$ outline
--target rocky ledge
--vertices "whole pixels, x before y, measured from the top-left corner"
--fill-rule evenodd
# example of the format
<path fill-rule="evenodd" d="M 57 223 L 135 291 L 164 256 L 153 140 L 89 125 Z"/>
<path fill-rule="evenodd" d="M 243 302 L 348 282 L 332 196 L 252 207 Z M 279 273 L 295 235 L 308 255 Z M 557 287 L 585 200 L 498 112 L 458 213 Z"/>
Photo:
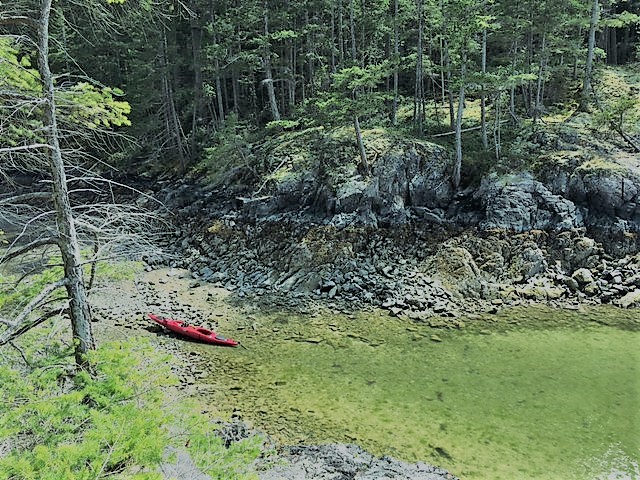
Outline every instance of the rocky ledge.
<path fill-rule="evenodd" d="M 390 229 L 343 228 L 298 222 L 262 222 L 258 224 L 243 224 L 228 216 L 211 222 L 208 229 L 177 231 L 168 239 L 167 247 L 174 253 L 168 261 L 171 266 L 190 269 L 196 281 L 208 282 L 234 292 L 236 298 L 252 297 L 267 304 L 307 309 L 315 302 L 342 310 L 373 307 L 386 309 L 393 315 L 405 315 L 417 321 L 441 322 L 437 318 L 449 318 L 452 322 L 462 313 L 494 311 L 503 306 L 516 306 L 539 302 L 561 307 L 607 303 L 626 308 L 640 306 L 640 254 L 616 258 L 606 252 L 602 245 L 586 235 L 583 228 L 554 233 L 537 230 L 517 234 L 503 230 L 452 230 L 422 223 Z M 167 263 L 167 258 L 147 258 L 150 264 Z"/>

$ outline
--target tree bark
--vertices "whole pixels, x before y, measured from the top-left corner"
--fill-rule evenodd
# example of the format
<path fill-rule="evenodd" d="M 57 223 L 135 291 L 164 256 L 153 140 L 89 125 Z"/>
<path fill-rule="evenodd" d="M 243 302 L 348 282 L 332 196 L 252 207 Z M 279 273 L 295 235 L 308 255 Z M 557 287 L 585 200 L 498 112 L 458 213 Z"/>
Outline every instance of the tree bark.
<path fill-rule="evenodd" d="M 353 119 L 356 136 L 357 144 L 361 161 L 361 167 L 360 169 L 363 175 L 368 176 L 369 174 L 369 167 L 368 163 L 365 149 L 362 136 L 358 115 L 354 115 Z"/>
<path fill-rule="evenodd" d="M 424 33 L 423 10 L 423 0 L 417 0 L 418 32 L 416 66 L 415 78 L 414 109 L 414 128 L 419 134 L 423 134 L 424 114 L 424 89 L 423 52 L 423 37 Z"/>
<path fill-rule="evenodd" d="M 52 177 L 53 199 L 60 239 L 59 244 L 67 282 L 66 287 L 69 299 L 69 311 L 74 341 L 75 362 L 84 369 L 88 366 L 86 356 L 87 352 L 95 348 L 95 342 L 92 330 L 91 314 L 84 283 L 80 250 L 68 192 L 66 174 L 59 140 L 53 79 L 49 65 L 49 22 L 52 0 L 42 0 L 38 33 L 38 62 L 43 90 L 44 128 L 50 148 L 48 149 L 49 165 Z"/>
<path fill-rule="evenodd" d="M 400 64 L 394 63 L 393 80 L 393 100 L 391 118 L 391 122 L 393 126 L 397 126 L 398 95 L 399 79 L 398 69 Z M 399 4 L 399 0 L 394 0 L 394 15 L 393 19 L 394 31 L 394 62 L 399 62 L 399 31 L 398 26 Z"/>
<path fill-rule="evenodd" d="M 161 70 L 161 76 L 163 95 L 163 103 L 165 126 L 165 130 L 169 141 L 170 141 L 178 159 L 181 173 L 186 170 L 186 164 L 184 151 L 182 130 L 176 108 L 171 79 L 169 73 L 169 67 L 167 37 L 165 28 L 163 26 L 161 36 L 160 54 Z"/>
<path fill-rule="evenodd" d="M 593 68 L 595 45 L 596 31 L 599 20 L 599 13 L 600 9 L 599 4 L 599 0 L 593 0 L 589 30 L 588 47 L 582 93 L 581 97 L 580 110 L 586 111 L 591 97 L 592 87 L 591 83 L 592 81 Z"/>
<path fill-rule="evenodd" d="M 202 29 L 196 17 L 192 16 L 190 20 L 193 72 L 194 72 L 193 95 L 193 101 L 192 120 L 190 140 L 190 157 L 192 162 L 196 161 L 197 153 L 197 136 L 198 128 L 202 111 L 202 92 L 203 88 L 202 73 L 201 51 L 202 39 Z M 193 3 L 190 8 L 195 9 Z"/>
<path fill-rule="evenodd" d="M 461 177 L 462 149 L 462 119 L 464 111 L 465 93 L 466 64 L 467 58 L 466 48 L 463 47 L 460 72 L 460 86 L 458 98 L 458 105 L 455 126 L 455 139 L 456 153 L 452 177 L 452 184 L 455 189 L 459 188 Z"/>
<path fill-rule="evenodd" d="M 263 64 L 265 72 L 265 78 L 264 82 L 266 85 L 269 102 L 273 121 L 280 121 L 281 118 L 276 97 L 271 64 L 271 56 L 269 46 L 268 10 L 268 5 L 266 0 L 264 1 L 264 39 L 265 45 L 263 51 Z"/>
<path fill-rule="evenodd" d="M 356 33 L 355 24 L 355 13 L 354 0 L 350 0 L 349 9 L 349 22 L 350 26 L 351 48 L 351 57 L 354 64 L 357 62 Z"/>
<path fill-rule="evenodd" d="M 543 82 L 546 66 L 546 32 L 543 32 L 541 44 L 540 60 L 539 65 L 536 86 L 535 104 L 533 111 L 533 117 L 534 123 L 541 118 L 543 111 L 543 99 L 542 94 L 543 86 Z"/>
<path fill-rule="evenodd" d="M 489 149 L 488 148 L 488 137 L 487 133 L 486 112 L 486 95 L 485 90 L 483 85 L 481 96 L 481 133 L 482 143 L 485 150 Z M 487 54 L 487 29 L 485 28 L 482 33 L 481 62 L 481 70 L 483 75 L 486 74 Z M 486 1 L 485 3 L 485 9 L 486 7 Z"/>

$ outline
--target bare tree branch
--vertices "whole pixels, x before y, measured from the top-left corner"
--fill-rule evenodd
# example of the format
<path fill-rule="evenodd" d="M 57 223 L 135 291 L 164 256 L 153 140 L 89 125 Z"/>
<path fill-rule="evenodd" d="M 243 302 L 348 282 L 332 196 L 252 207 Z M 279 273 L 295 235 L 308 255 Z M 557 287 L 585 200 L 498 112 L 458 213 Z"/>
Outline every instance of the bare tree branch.
<path fill-rule="evenodd" d="M 6 17 L 2 16 L 0 19 L 0 26 L 27 26 L 34 29 L 39 29 L 39 22 L 30 17 L 22 16 L 16 16 Z"/>
<path fill-rule="evenodd" d="M 69 284 L 68 278 L 64 278 L 47 286 L 33 299 L 27 304 L 18 316 L 13 321 L 6 319 L 0 318 L 0 323 L 3 323 L 9 327 L 4 331 L 0 337 L 0 345 L 4 345 L 31 328 L 37 324 L 37 321 L 29 321 L 29 315 L 40 305 L 56 290 Z M 40 323 L 45 320 L 41 320 Z"/>
<path fill-rule="evenodd" d="M 0 148 L 0 154 L 13 153 L 29 150 L 43 149 L 51 149 L 52 147 L 47 144 L 36 143 L 36 144 L 25 145 L 23 146 L 10 147 Z"/>
<path fill-rule="evenodd" d="M 10 205 L 10 206 L 33 200 L 38 200 L 42 199 L 51 200 L 51 192 L 32 192 L 25 194 L 12 196 L 7 198 L 0 199 L 0 206 L 5 205 Z"/>
<path fill-rule="evenodd" d="M 39 317 L 35 319 L 30 322 L 25 321 L 19 326 L 15 330 L 10 329 L 6 330 L 0 338 L 0 345 L 4 345 L 8 343 L 17 338 L 31 329 L 51 318 L 60 315 L 64 311 L 64 307 L 63 309 L 57 309 L 49 311 L 45 313 Z"/>
<path fill-rule="evenodd" d="M 59 237 L 47 237 L 45 238 L 39 239 L 21 247 L 21 248 L 11 251 L 7 251 L 0 259 L 0 264 L 11 260 L 41 246 L 50 245 L 55 245 L 60 241 Z"/>

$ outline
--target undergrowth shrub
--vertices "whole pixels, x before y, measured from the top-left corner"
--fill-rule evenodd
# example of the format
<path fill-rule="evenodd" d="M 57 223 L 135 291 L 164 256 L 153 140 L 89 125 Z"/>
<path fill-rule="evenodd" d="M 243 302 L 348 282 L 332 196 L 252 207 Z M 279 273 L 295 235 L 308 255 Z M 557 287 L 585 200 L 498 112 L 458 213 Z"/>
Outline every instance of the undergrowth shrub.
<path fill-rule="evenodd" d="M 249 465 L 261 452 L 261 439 L 253 438 L 238 442 L 227 449 L 210 422 L 189 402 L 177 401 L 167 404 L 167 395 L 163 387 L 174 385 L 177 379 L 170 369 L 170 356 L 158 354 L 149 343 L 136 340 L 126 343 L 110 343 L 91 353 L 90 359 L 96 370 L 95 375 L 70 371 L 71 357 L 61 362 L 59 357 L 51 357 L 49 362 L 42 359 L 30 359 L 30 365 L 39 365 L 22 371 L 3 362 L 0 366 L 0 479 L 25 480 L 76 480 L 110 478 L 119 479 L 160 479 L 159 466 L 162 461 L 172 461 L 167 457 L 168 447 L 183 448 L 187 445 L 189 454 L 202 471 L 213 478 L 226 479 L 250 478 Z"/>

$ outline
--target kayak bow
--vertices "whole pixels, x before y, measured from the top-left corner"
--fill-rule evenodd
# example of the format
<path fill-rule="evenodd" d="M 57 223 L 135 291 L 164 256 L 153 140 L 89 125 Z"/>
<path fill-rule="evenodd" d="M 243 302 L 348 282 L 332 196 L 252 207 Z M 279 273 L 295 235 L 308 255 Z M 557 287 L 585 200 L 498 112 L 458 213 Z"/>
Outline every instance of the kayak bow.
<path fill-rule="evenodd" d="M 200 326 L 194 326 L 188 325 L 182 320 L 171 319 L 162 317 L 152 314 L 148 314 L 149 318 L 162 326 L 175 333 L 203 342 L 216 345 L 229 346 L 237 347 L 240 343 L 230 338 L 223 337 L 215 332 Z"/>

